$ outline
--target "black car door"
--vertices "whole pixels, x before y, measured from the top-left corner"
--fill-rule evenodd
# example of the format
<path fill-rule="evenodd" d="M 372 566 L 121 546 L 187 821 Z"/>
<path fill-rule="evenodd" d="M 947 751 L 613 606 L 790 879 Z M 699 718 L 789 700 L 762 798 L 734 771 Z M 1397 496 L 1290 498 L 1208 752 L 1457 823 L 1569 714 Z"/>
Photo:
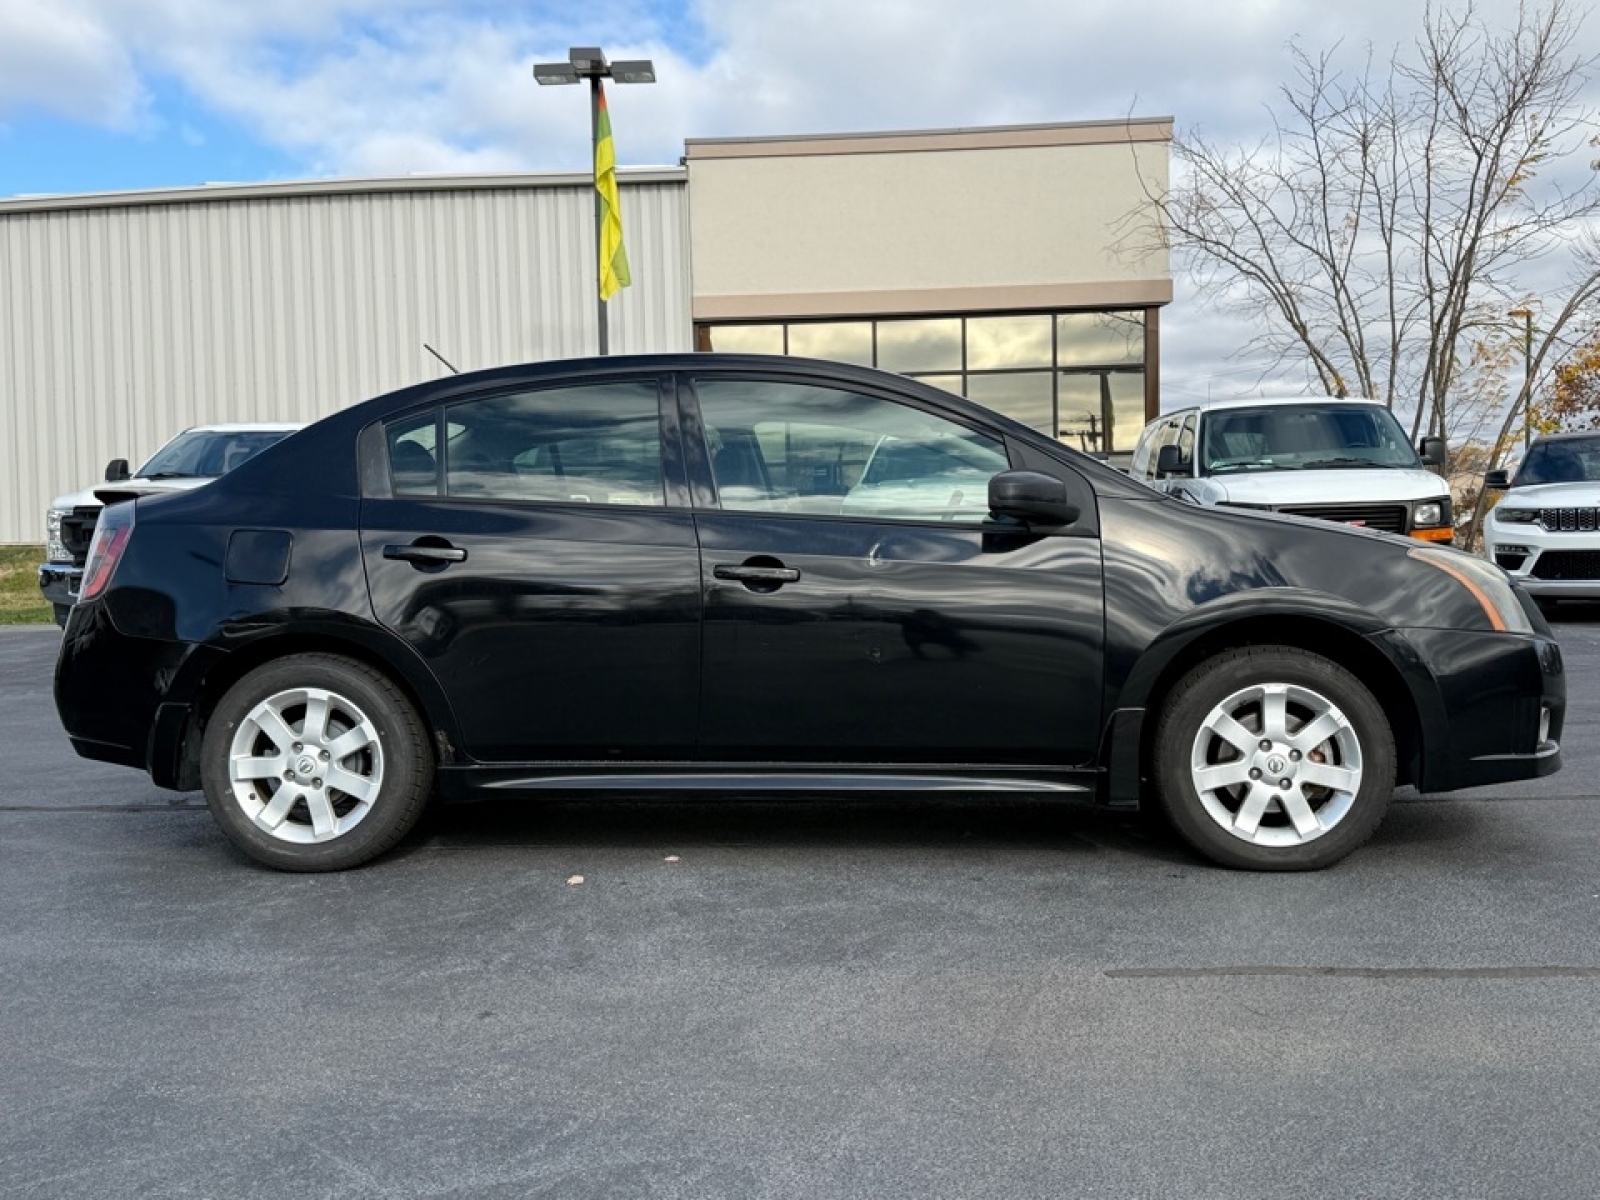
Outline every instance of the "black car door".
<path fill-rule="evenodd" d="M 905 397 L 790 379 L 733 378 L 706 372 L 684 389 L 685 444 L 694 489 L 704 595 L 700 753 L 707 760 L 871 764 L 1086 764 L 1094 758 L 1100 726 L 1103 626 L 1101 564 L 1092 511 L 1076 529 L 1049 536 L 998 527 L 987 516 L 987 482 L 1009 464 L 1002 440 Z"/>
<path fill-rule="evenodd" d="M 674 411 L 658 377 L 621 377 L 468 396 L 396 419 L 382 431 L 391 494 L 363 500 L 362 546 L 376 619 L 410 643 L 429 664 L 454 708 L 469 755 L 483 761 L 674 759 L 692 756 L 697 713 L 700 602 L 698 552 L 685 494 Z"/>

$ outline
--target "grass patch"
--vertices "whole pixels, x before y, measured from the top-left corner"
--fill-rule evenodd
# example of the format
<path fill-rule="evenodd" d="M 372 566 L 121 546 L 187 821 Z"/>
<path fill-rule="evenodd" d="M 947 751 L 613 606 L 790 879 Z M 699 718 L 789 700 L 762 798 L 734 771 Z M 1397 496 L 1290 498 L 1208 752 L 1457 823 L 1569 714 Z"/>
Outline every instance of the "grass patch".
<path fill-rule="evenodd" d="M 42 545 L 0 546 L 0 625 L 48 624 L 53 622 L 53 608 L 43 597 L 39 589 L 37 566 L 45 561 Z"/>

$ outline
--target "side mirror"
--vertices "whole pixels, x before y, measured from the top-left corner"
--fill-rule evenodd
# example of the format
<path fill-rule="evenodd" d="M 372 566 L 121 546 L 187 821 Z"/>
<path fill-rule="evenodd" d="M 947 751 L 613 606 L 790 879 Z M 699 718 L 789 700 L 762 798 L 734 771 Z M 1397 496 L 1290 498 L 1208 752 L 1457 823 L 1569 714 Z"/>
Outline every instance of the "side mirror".
<path fill-rule="evenodd" d="M 1509 473 L 1504 468 L 1487 471 L 1484 478 L 1484 488 L 1492 490 L 1504 490 L 1510 487 Z"/>
<path fill-rule="evenodd" d="M 1175 475 L 1189 475 L 1189 462 L 1183 456 L 1178 446 L 1169 444 L 1159 448 L 1156 461 L 1156 478 L 1165 478 Z"/>
<path fill-rule="evenodd" d="M 1427 436 L 1422 439 L 1419 445 L 1419 451 L 1424 464 L 1430 466 L 1443 466 L 1446 460 L 1447 454 L 1446 442 L 1443 438 L 1435 436 Z"/>
<path fill-rule="evenodd" d="M 106 468 L 104 477 L 106 482 L 121 482 L 130 478 L 130 469 L 128 460 L 121 458 L 110 460 Z"/>
<path fill-rule="evenodd" d="M 993 516 L 1013 518 L 1031 524 L 1060 525 L 1070 524 L 1079 517 L 1079 509 L 1068 501 L 1066 484 L 1060 479 L 1039 472 L 1023 470 L 1009 470 L 993 476 L 988 483 L 988 504 Z"/>

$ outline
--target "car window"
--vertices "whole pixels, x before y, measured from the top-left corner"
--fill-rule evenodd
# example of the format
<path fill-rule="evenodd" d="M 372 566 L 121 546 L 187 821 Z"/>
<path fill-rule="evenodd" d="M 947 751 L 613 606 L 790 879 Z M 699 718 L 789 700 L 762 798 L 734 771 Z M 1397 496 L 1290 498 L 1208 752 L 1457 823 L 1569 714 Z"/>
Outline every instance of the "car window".
<path fill-rule="evenodd" d="M 1310 404 L 1217 410 L 1208 416 L 1202 438 L 1202 456 L 1206 473 L 1220 474 L 1243 471 L 1353 467 L 1420 468 L 1420 463 L 1401 426 L 1387 409 L 1374 405 Z"/>
<path fill-rule="evenodd" d="M 1178 431 L 1176 441 L 1180 454 L 1180 458 L 1186 469 L 1192 470 L 1197 414 L 1192 413 L 1184 418 Z"/>
<path fill-rule="evenodd" d="M 702 380 L 696 384 L 719 501 L 725 510 L 793 512 L 916 521 L 945 520 L 980 522 L 988 517 L 988 479 L 1009 467 L 1003 443 L 970 428 L 894 401 L 840 389 L 764 381 Z"/>
<path fill-rule="evenodd" d="M 615 382 L 496 395 L 449 405 L 444 411 L 445 445 L 438 447 L 438 417 L 432 411 L 391 424 L 386 431 L 392 484 L 396 495 L 434 495 L 460 497 L 593 504 L 658 505 L 664 503 L 658 385 L 653 382 Z"/>
<path fill-rule="evenodd" d="M 1529 450 L 1513 481 L 1513 486 L 1554 483 L 1600 481 L 1600 438 L 1564 438 L 1558 441 L 1536 441 Z"/>
<path fill-rule="evenodd" d="M 188 430 L 167 444 L 135 473 L 141 478 L 218 477 L 234 469 L 261 451 L 288 436 L 289 430 Z"/>

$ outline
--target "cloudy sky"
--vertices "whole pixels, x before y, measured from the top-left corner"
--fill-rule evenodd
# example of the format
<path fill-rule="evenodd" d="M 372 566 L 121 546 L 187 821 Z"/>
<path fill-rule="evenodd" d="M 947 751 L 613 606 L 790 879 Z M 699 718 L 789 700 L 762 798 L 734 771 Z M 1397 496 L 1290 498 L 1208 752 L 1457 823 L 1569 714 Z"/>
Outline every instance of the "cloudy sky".
<path fill-rule="evenodd" d="M 612 59 L 653 58 L 659 83 L 608 91 L 620 162 L 624 167 L 676 163 L 685 138 L 931 128 L 1164 116 L 1213 140 L 1253 142 L 1269 129 L 1265 108 L 1292 73 L 1289 45 L 1383 58 L 1421 32 L 1424 0 L 1229 0 L 1215 5 L 1176 0 L 589 0 L 0 0 L 0 196 L 353 175 L 579 169 L 588 166 L 587 110 L 581 89 L 540 89 L 530 76 L 532 62 L 564 59 L 570 45 L 600 45 Z M 1178 297 L 1163 319 L 1169 395 L 1255 386 L 1256 372 L 1228 356 L 1241 332 L 1178 280 Z M 1518 0 L 1479 0 L 1476 8 L 1493 27 L 1513 24 Z M 1600 55 L 1600 13 L 1586 21 L 1579 53 Z"/>

